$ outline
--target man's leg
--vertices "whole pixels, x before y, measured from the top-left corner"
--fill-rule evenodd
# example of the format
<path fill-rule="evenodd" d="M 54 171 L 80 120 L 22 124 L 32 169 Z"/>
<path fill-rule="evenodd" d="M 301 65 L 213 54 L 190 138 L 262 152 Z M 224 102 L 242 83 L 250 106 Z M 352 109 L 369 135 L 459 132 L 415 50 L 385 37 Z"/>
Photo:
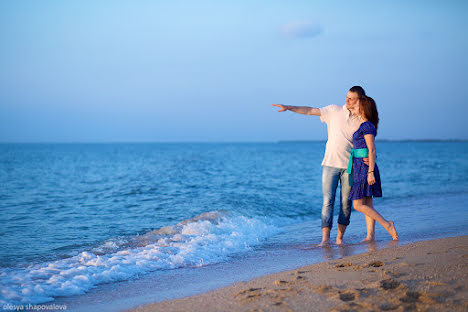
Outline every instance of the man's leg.
<path fill-rule="evenodd" d="M 328 244 L 330 240 L 330 232 L 332 227 L 333 219 L 333 209 L 336 192 L 337 187 L 339 178 L 339 169 L 331 167 L 323 166 L 322 179 L 323 203 L 321 218 L 322 218 L 322 241 L 319 246 L 322 246 Z"/>
<path fill-rule="evenodd" d="M 336 244 L 338 245 L 342 244 L 343 240 L 343 236 L 350 221 L 352 202 L 348 199 L 351 191 L 351 176 L 347 173 L 346 169 L 342 169 L 340 177 L 340 185 L 341 183 L 340 192 L 341 198 L 340 205 L 340 209 L 338 221 L 338 231 L 336 240 Z"/>
<path fill-rule="evenodd" d="M 346 225 L 338 224 L 338 228 L 336 242 L 337 245 L 341 245 L 343 242 L 343 237 L 347 227 Z"/>
<path fill-rule="evenodd" d="M 330 237 L 331 227 L 322 227 L 322 240 L 319 246 L 323 246 L 328 245 L 330 241 Z"/>

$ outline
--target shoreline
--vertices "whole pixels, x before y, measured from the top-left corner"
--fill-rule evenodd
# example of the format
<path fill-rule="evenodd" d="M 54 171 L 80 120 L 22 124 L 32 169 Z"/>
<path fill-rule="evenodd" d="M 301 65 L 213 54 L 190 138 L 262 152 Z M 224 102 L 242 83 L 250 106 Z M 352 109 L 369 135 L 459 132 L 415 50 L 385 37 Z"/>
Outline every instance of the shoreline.
<path fill-rule="evenodd" d="M 468 235 L 410 243 L 331 260 L 316 264 L 307 265 L 300 268 L 262 276 L 246 282 L 241 282 L 198 295 L 177 299 L 141 305 L 127 311 L 284 311 L 301 311 L 310 310 L 313 304 L 313 311 L 405 311 L 409 310 L 420 311 L 468 311 Z"/>

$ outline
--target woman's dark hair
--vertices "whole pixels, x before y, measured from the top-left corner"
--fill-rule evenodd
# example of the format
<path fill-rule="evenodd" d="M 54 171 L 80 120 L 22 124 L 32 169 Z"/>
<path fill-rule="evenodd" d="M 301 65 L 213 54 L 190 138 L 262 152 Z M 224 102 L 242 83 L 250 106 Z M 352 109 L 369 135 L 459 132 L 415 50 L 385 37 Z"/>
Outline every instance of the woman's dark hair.
<path fill-rule="evenodd" d="M 365 96 L 360 100 L 360 108 L 364 115 L 364 117 L 374 125 L 376 129 L 376 134 L 377 136 L 377 131 L 379 120 L 378 112 L 377 109 L 375 101 L 371 97 Z"/>
<path fill-rule="evenodd" d="M 361 86 L 354 86 L 348 91 L 352 92 L 357 93 L 359 98 L 360 99 L 361 99 L 366 96 L 366 94 L 364 90 Z"/>

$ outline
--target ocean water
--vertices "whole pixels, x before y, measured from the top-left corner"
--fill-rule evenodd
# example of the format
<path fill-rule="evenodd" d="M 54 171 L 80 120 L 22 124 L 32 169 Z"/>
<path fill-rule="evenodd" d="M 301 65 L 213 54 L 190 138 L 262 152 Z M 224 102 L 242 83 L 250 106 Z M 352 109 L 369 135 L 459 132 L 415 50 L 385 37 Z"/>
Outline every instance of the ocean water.
<path fill-rule="evenodd" d="M 326 142 L 280 142 L 275 143 L 198 143 L 104 144 L 0 144 L 0 305 L 52 303 L 66 298 L 90 293 L 113 283 L 138 280 L 156 273 L 159 279 L 172 274 L 190 275 L 198 269 L 224 265 L 243 259 L 247 261 L 276 250 L 302 250 L 320 241 L 321 184 L 321 162 Z M 467 234 L 468 216 L 466 205 L 468 198 L 468 142 L 377 142 L 378 163 L 382 176 L 383 198 L 375 200 L 375 206 L 384 216 L 395 220 L 403 241 Z M 354 211 L 346 236 L 349 245 L 357 244 L 364 235 L 363 216 Z M 388 241 L 389 237 L 382 229 L 377 228 L 378 241 Z M 281 260 L 292 265 L 308 263 L 295 260 Z M 275 264 L 277 269 L 287 268 L 289 264 L 282 267 Z"/>

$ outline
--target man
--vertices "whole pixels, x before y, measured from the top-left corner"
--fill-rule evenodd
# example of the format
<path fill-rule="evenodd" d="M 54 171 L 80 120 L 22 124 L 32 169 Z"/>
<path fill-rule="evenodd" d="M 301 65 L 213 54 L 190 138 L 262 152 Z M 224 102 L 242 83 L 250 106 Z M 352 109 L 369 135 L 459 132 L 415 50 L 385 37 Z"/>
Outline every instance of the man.
<path fill-rule="evenodd" d="M 345 231 L 350 222 L 351 206 L 351 202 L 348 198 L 351 190 L 350 176 L 347 172 L 347 168 L 350 154 L 352 147 L 352 135 L 359 127 L 361 123 L 360 118 L 352 112 L 355 105 L 359 105 L 358 100 L 365 95 L 364 89 L 359 86 L 353 86 L 347 94 L 345 106 L 331 105 L 322 108 L 318 108 L 301 106 L 290 106 L 278 104 L 271 104 L 280 108 L 279 112 L 290 111 L 301 114 L 319 116 L 321 121 L 327 124 L 328 136 L 325 153 L 322 163 L 323 168 L 322 177 L 323 204 L 322 211 L 322 241 L 319 246 L 329 245 L 330 239 L 330 233 L 333 222 L 333 210 L 337 186 L 339 181 L 341 185 L 341 192 L 340 211 L 338 221 L 338 231 L 336 241 L 337 246 L 342 244 Z"/>

